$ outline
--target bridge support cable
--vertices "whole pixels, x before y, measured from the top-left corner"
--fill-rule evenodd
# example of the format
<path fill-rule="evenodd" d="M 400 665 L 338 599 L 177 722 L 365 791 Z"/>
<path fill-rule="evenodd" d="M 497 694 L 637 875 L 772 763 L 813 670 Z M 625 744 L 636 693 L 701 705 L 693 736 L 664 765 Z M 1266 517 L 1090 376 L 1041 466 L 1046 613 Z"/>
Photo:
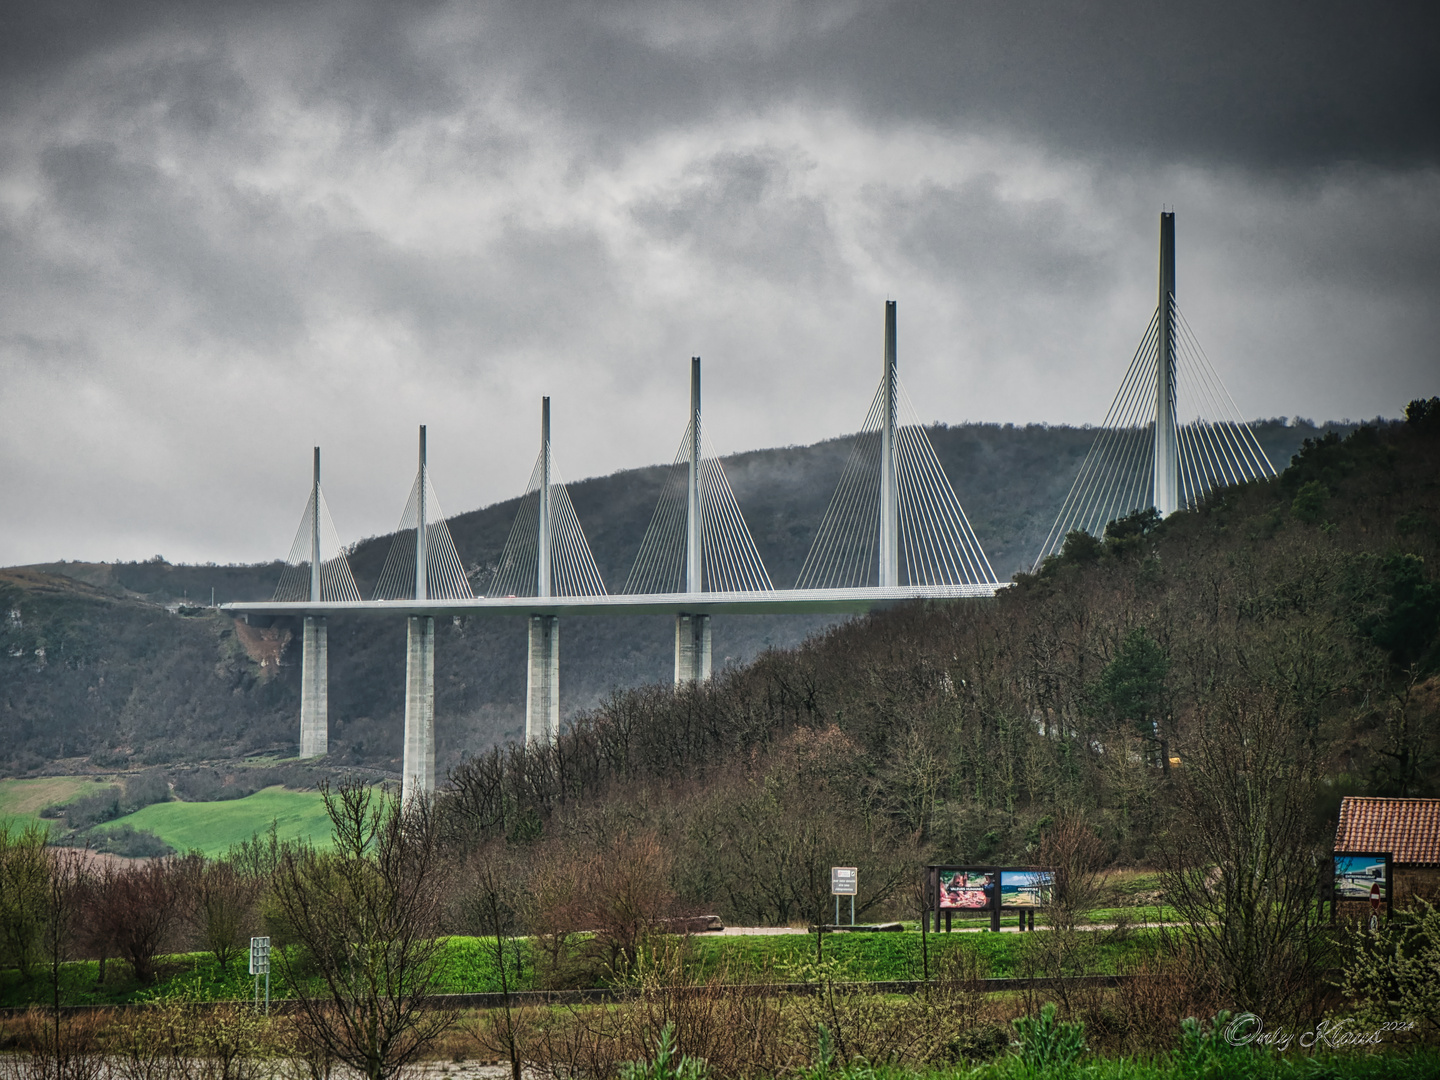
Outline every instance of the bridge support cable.
<path fill-rule="evenodd" d="M 315 449 L 315 477 L 306 507 L 273 597 L 278 602 L 319 601 L 357 601 L 361 598 L 319 484 L 319 449 Z"/>
<path fill-rule="evenodd" d="M 873 524 L 879 512 L 881 492 L 881 420 L 886 403 L 884 383 L 877 389 L 865 418 L 797 579 L 797 589 L 861 588 L 877 584 L 876 553 L 879 533 Z"/>
<path fill-rule="evenodd" d="M 1152 506 L 1165 514 L 1165 492 L 1156 490 L 1164 468 L 1166 394 L 1173 414 L 1174 498 L 1177 509 L 1193 508 L 1215 489 L 1274 476 L 1276 472 L 1181 312 L 1174 295 L 1173 214 L 1162 214 L 1161 298 L 1117 392 L 1034 564 L 1037 569 L 1049 555 L 1058 554 L 1070 532 L 1082 531 L 1100 538 L 1109 522 Z"/>
<path fill-rule="evenodd" d="M 551 567 L 548 596 L 604 596 L 607 591 L 559 471 L 552 463 L 549 495 L 551 519 L 550 524 Z M 484 591 L 491 596 L 539 596 L 538 547 L 541 461 L 538 457 L 500 558 Z"/>
<path fill-rule="evenodd" d="M 422 449 L 422 461 L 373 594 L 375 600 L 424 599 L 466 599 L 474 596 L 425 465 Z"/>
<path fill-rule="evenodd" d="M 773 585 L 748 529 L 720 460 L 712 444 L 702 435 L 703 454 L 698 468 L 699 534 L 702 570 L 699 590 L 687 589 L 687 489 L 692 432 L 688 427 L 622 592 L 626 594 L 663 593 L 773 591 Z"/>
<path fill-rule="evenodd" d="M 994 584 L 997 579 L 894 368 L 894 304 L 887 304 L 885 371 L 797 579 L 796 589 L 886 587 L 892 545 L 886 542 L 887 531 L 893 527 L 893 586 L 948 586 Z M 893 491 L 894 513 L 886 511 L 886 498 Z"/>

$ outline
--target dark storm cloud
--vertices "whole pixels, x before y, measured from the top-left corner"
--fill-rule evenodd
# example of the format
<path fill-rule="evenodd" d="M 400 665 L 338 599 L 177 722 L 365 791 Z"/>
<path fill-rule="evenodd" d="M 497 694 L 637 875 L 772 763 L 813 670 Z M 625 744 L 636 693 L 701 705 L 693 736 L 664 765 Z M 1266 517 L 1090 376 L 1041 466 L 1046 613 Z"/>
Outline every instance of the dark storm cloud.
<path fill-rule="evenodd" d="M 394 509 L 376 493 L 408 490 L 414 423 L 429 422 L 452 510 L 515 494 L 533 459 L 535 398 L 550 393 L 575 476 L 668 459 L 683 426 L 689 356 L 707 357 L 707 427 L 726 450 L 829 437 L 858 423 L 877 372 L 881 302 L 901 300 L 905 376 L 927 418 L 1097 422 L 1154 303 L 1155 211 L 1163 201 L 1180 208 L 1182 304 L 1248 412 L 1372 415 L 1433 391 L 1440 265 L 1439 37 L 1422 5 L 1077 4 L 500 0 L 495 3 L 60 1 L 0 8 L 0 467 L 22 512 L 0 520 L 0 562 L 79 556 L 269 558 L 295 525 L 275 486 L 323 442 L 346 538 L 391 528 Z"/>
<path fill-rule="evenodd" d="M 838 105 L 883 121 L 924 121 L 945 127 L 1019 130 L 1057 149 L 1185 161 L 1218 161 L 1258 167 L 1299 167 L 1355 160 L 1403 164 L 1440 159 L 1440 14 L 1430 1 L 1357 5 L 1346 0 L 1260 4 L 1233 0 L 1200 4 L 1108 3 L 862 3 L 844 20 L 824 19 L 825 5 L 691 5 L 692 34 L 683 21 L 660 41 L 649 26 L 675 5 L 581 5 L 564 14 L 553 4 L 529 5 L 510 17 L 531 30 L 547 61 L 531 69 L 530 93 L 584 115 L 606 129 L 648 128 L 658 123 L 683 123 L 714 108 L 798 95 L 812 105 Z M 721 9 L 733 23 L 728 34 L 714 30 Z M 793 13 L 788 21 L 765 18 L 775 7 Z"/>
<path fill-rule="evenodd" d="M 362 113 L 382 139 L 414 115 L 451 110 L 461 101 L 460 80 L 503 76 L 530 98 L 590 123 L 597 153 L 666 125 L 789 96 L 815 106 L 839 106 L 884 122 L 922 121 L 949 128 L 1017 132 L 1071 152 L 1280 169 L 1357 161 L 1404 165 L 1440 160 L 1440 10 L 1431 0 L 1362 4 L 1344 0 L 1162 4 L 1139 0 L 1092 3 L 819 3 L 521 2 L 452 7 L 436 3 L 307 4 L 95 3 L 12 4 L 0 25 L 0 62 L 12 89 L 74 64 L 98 49 L 156 34 L 197 34 L 219 40 L 248 24 L 283 26 L 315 96 Z"/>

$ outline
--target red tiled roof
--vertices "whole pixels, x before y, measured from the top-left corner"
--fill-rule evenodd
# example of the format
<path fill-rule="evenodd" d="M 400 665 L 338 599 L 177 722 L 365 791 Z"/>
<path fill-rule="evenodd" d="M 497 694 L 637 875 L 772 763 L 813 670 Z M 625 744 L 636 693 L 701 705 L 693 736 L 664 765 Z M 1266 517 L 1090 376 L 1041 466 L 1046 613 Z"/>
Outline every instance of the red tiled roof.
<path fill-rule="evenodd" d="M 1440 799 L 1413 799 L 1358 797 L 1346 797 L 1342 800 L 1334 850 L 1357 852 L 1389 852 L 1396 865 L 1440 865 Z"/>

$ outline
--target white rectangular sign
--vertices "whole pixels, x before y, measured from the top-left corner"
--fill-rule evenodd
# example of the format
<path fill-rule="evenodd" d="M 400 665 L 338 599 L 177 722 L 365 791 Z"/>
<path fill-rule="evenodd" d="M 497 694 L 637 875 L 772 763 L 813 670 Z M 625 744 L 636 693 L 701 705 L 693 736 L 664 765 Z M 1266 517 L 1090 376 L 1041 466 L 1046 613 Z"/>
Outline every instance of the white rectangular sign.
<path fill-rule="evenodd" d="M 270 937 L 251 937 L 250 942 L 250 958 L 249 971 L 250 975 L 268 974 L 270 967 Z"/>
<path fill-rule="evenodd" d="M 854 896 L 858 890 L 858 872 L 856 867 L 831 867 L 831 893 L 836 896 L 845 895 Z"/>

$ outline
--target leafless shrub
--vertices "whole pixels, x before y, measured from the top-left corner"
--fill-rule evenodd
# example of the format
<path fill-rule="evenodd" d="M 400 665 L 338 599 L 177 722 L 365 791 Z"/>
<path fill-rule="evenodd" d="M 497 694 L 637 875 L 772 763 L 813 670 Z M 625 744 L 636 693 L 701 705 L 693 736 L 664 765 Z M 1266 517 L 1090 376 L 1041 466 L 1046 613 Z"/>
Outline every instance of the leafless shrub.
<path fill-rule="evenodd" d="M 285 939 L 271 957 L 298 1010 L 292 1032 L 315 1060 L 333 1058 L 373 1080 L 387 1080 L 418 1058 L 433 1038 L 453 1025 L 457 1016 L 434 1000 L 443 940 L 439 936 L 444 905 L 442 884 L 446 869 L 439 850 L 436 821 L 427 805 L 418 800 L 403 809 L 396 799 L 354 782 L 322 790 L 334 830 L 331 851 L 287 850 L 281 854 L 270 890 L 274 928 Z"/>
<path fill-rule="evenodd" d="M 4 1080 L 99 1080 L 102 1074 L 102 1059 L 98 1052 L 105 1018 L 95 1013 L 83 1013 L 58 1017 L 49 1010 L 35 1008 L 27 1011 L 13 1027 L 14 1051 L 0 1056 L 0 1077 Z"/>
<path fill-rule="evenodd" d="M 1044 910 L 1044 918 L 1053 927 L 1063 930 L 1072 929 L 1098 903 L 1106 884 L 1103 869 L 1107 860 L 1104 844 L 1092 828 L 1078 817 L 1067 814 L 1060 816 L 1042 838 L 1038 853 L 1039 862 L 1052 872 L 1051 901 Z"/>
<path fill-rule="evenodd" d="M 106 862 L 94 877 L 85 895 L 85 941 L 89 950 L 102 958 L 117 955 L 129 962 L 137 979 L 142 982 L 154 982 L 156 975 L 155 959 L 169 943 L 181 916 L 182 876 L 180 865 L 176 860 L 156 860 L 126 867 Z"/>
<path fill-rule="evenodd" d="M 1178 812 L 1161 848 L 1163 886 L 1167 898 L 1188 924 L 1178 932 L 1161 928 L 1175 961 L 1191 966 L 1191 981 L 1214 980 L 1224 996 L 1226 1007 L 1262 1012 L 1273 1023 L 1313 1010 L 1315 992 L 1325 986 L 1319 968 L 1326 945 L 1314 896 L 1320 849 L 1313 834 L 1316 762 L 1305 743 L 1303 729 L 1282 694 L 1222 689 L 1199 713 L 1182 745 L 1183 767 L 1175 785 Z"/>
<path fill-rule="evenodd" d="M 220 968 L 225 970 L 246 951 L 248 938 L 257 927 L 258 917 L 257 906 L 263 882 L 259 877 L 241 872 L 235 864 L 227 860 L 207 860 L 200 856 L 191 856 L 182 861 L 185 898 L 185 913 L 196 943 L 211 954 Z"/>

